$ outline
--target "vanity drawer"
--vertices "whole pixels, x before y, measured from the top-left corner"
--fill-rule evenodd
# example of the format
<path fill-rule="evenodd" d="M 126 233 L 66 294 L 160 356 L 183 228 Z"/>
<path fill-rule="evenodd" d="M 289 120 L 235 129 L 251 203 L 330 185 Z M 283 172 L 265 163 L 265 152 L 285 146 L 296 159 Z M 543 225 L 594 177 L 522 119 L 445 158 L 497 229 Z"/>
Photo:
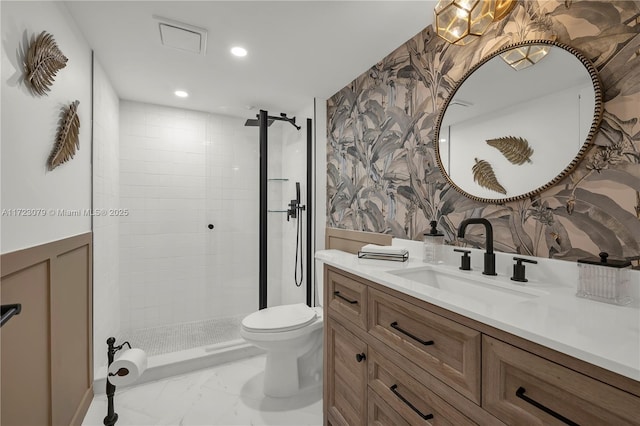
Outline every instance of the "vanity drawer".
<path fill-rule="evenodd" d="M 408 422 L 389 405 L 385 401 L 383 398 L 378 395 L 370 388 L 368 390 L 368 425 L 377 426 L 412 426 L 412 424 Z"/>
<path fill-rule="evenodd" d="M 369 288 L 369 333 L 389 346 L 478 405 L 480 404 L 480 395 L 481 333 L 380 291 Z"/>
<path fill-rule="evenodd" d="M 329 313 L 333 313 L 338 315 L 352 323 L 361 329 L 366 330 L 367 290 L 367 286 L 345 275 L 339 273 L 333 269 L 327 268 L 326 272 L 327 294 L 327 299 L 324 305 L 329 307 Z"/>
<path fill-rule="evenodd" d="M 393 411 L 404 419 L 400 424 L 423 425 L 476 425 L 452 406 L 457 404 L 455 399 L 446 402 L 428 388 L 426 384 L 419 382 L 396 365 L 408 362 L 398 355 L 395 363 L 389 360 L 369 346 L 368 355 L 368 382 L 370 389 L 383 399 Z M 371 416 L 371 403 L 369 403 L 369 411 Z M 393 414 L 387 414 L 390 419 Z M 396 421 L 390 425 L 398 424 Z M 461 395 L 458 399 L 464 399 Z"/>
<path fill-rule="evenodd" d="M 490 337 L 483 335 L 483 408 L 508 424 L 547 425 L 577 424 L 582 425 L 640 425 L 640 399 L 630 394 L 535 355 Z"/>

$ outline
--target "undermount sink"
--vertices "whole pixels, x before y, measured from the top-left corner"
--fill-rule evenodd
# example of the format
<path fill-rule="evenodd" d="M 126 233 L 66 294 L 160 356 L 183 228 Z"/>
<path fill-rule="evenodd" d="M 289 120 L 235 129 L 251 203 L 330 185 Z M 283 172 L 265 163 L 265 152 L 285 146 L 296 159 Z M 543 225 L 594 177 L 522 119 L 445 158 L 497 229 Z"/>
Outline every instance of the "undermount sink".
<path fill-rule="evenodd" d="M 546 294 L 542 291 L 519 287 L 515 284 L 505 284 L 498 281 L 499 279 L 480 276 L 471 276 L 465 273 L 442 270 L 428 266 L 388 272 L 393 275 L 451 293 L 478 300 L 489 300 L 496 303 L 516 303 L 531 300 Z"/>

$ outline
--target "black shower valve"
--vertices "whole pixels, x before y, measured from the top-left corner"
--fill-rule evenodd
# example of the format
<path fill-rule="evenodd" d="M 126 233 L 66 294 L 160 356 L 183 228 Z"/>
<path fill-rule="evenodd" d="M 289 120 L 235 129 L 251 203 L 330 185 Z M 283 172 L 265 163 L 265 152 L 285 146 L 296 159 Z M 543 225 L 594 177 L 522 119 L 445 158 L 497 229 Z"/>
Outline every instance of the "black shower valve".
<path fill-rule="evenodd" d="M 291 220 L 289 219 L 291 218 L 296 219 L 297 217 L 297 212 L 299 204 L 298 200 L 293 199 L 289 204 L 289 208 L 287 211 L 287 221 Z"/>
<path fill-rule="evenodd" d="M 289 222 L 290 218 L 296 219 L 298 214 L 298 210 L 303 211 L 306 209 L 306 206 L 300 204 L 299 200 L 293 199 L 289 204 L 289 208 L 287 211 L 287 222 L 288 220 Z"/>

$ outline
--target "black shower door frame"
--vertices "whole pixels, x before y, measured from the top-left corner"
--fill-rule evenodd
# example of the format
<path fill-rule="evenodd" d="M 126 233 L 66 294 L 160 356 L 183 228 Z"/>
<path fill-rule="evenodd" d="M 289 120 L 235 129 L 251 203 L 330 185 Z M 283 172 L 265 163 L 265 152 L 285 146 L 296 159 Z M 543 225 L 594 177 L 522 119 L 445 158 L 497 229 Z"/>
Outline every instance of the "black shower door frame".
<path fill-rule="evenodd" d="M 259 172 L 259 187 L 260 191 L 259 210 L 259 310 L 267 308 L 268 291 L 267 274 L 268 267 L 267 262 L 267 244 L 268 240 L 267 203 L 268 135 L 268 119 L 281 119 L 281 117 L 270 117 L 267 110 L 260 110 L 258 117 L 259 121 L 259 149 L 260 153 Z M 305 260 L 307 265 L 306 278 L 306 304 L 312 307 L 312 287 L 313 283 L 312 276 L 312 236 L 313 214 L 312 198 L 313 182 L 313 138 L 312 119 L 306 118 L 306 125 L 306 164 L 307 168 L 306 197 L 306 252 Z"/>

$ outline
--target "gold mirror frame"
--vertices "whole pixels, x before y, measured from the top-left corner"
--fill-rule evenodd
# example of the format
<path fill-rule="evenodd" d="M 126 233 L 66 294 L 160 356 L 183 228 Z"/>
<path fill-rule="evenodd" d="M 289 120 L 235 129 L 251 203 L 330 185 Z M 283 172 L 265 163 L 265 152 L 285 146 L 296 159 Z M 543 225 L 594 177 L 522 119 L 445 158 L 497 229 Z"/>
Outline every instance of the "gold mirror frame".
<path fill-rule="evenodd" d="M 434 142 L 436 161 L 441 172 L 447 181 L 454 189 L 470 199 L 481 202 L 496 204 L 502 204 L 531 197 L 553 186 L 570 173 L 582 159 L 587 150 L 591 145 L 594 136 L 599 127 L 603 113 L 602 86 L 596 69 L 589 59 L 576 49 L 568 45 L 550 40 L 530 40 L 526 41 L 510 44 L 490 54 L 482 59 L 464 74 L 447 98 L 441 109 L 436 122 Z M 573 160 L 555 178 L 543 185 L 533 190 L 519 195 L 503 198 L 484 198 L 473 195 L 463 190 L 452 181 L 441 160 L 439 145 L 441 125 L 448 106 L 464 83 L 475 71 L 491 59 L 515 48 L 532 45 L 540 45 L 540 44 L 558 47 L 567 51 L 577 58 L 587 70 L 591 78 L 594 90 L 594 117 L 588 135 Z"/>

